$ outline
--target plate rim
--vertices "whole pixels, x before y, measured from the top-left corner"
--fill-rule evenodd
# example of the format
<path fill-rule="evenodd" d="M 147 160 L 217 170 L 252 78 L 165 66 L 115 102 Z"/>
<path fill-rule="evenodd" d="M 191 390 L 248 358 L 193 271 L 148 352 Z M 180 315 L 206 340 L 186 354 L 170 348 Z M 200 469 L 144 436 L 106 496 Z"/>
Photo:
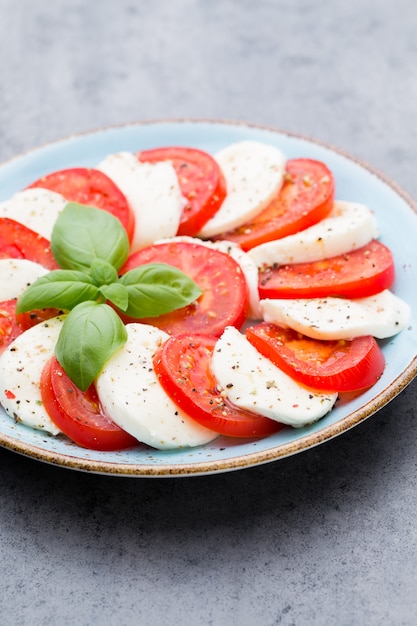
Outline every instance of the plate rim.
<path fill-rule="evenodd" d="M 22 441 L 5 433 L 0 432 L 0 446 L 29 458 L 59 467 L 90 473 L 123 477 L 175 477 L 198 476 L 221 473 L 253 467 L 276 461 L 311 449 L 344 433 L 373 415 L 388 404 L 404 390 L 417 375 L 417 353 L 393 381 L 365 404 L 333 423 L 305 436 L 264 450 L 260 450 L 221 460 L 194 461 L 189 463 L 155 464 L 145 463 L 127 463 L 83 458 L 49 450 L 37 445 Z M 229 127 L 239 127 L 269 132 L 304 141 L 330 151 L 361 167 L 368 173 L 376 177 L 387 186 L 406 203 L 413 213 L 417 216 L 417 202 L 399 185 L 373 166 L 337 146 L 304 134 L 286 130 L 273 126 L 237 120 L 183 117 L 141 120 L 108 125 L 74 133 L 33 147 L 11 157 L 0 163 L 0 168 L 50 147 L 58 146 L 72 140 L 118 130 L 156 125 L 207 124 Z"/>

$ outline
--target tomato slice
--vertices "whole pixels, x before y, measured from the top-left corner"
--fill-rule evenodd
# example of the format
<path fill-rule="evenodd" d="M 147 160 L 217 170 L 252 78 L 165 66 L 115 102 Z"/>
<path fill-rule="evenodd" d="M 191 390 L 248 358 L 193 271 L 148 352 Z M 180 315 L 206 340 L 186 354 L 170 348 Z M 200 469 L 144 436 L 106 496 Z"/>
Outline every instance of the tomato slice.
<path fill-rule="evenodd" d="M 245 251 L 265 242 L 281 238 L 295 233 L 313 225 L 328 215 L 333 206 L 335 190 L 334 179 L 332 173 L 323 162 L 300 158 L 289 160 L 286 165 L 286 173 L 284 183 L 279 193 L 257 217 L 235 229 L 221 234 L 217 239 L 229 240 L 239 244 Z"/>
<path fill-rule="evenodd" d="M 260 298 L 319 298 L 333 296 L 351 298 L 358 298 L 370 296 L 390 287 L 393 283 L 395 278 L 395 268 L 392 253 L 386 246 L 377 240 L 373 240 L 365 246 L 350 253 L 314 262 L 285 265 L 260 271 L 258 287 Z"/>
<path fill-rule="evenodd" d="M 204 225 L 218 210 L 226 195 L 226 183 L 222 171 L 213 157 L 205 152 L 194 148 L 182 147 L 163 147 L 158 149 L 145 150 L 137 154 L 141 161 L 151 162 L 170 161 L 175 169 L 182 194 L 186 198 L 187 202 L 183 210 L 178 231 L 178 235 L 196 235 Z"/>
<path fill-rule="evenodd" d="M 254 347 L 282 370 L 299 382 L 309 387 L 321 390 L 341 392 L 363 390 L 375 384 L 384 371 L 385 361 L 382 351 L 376 341 L 372 336 L 359 337 L 352 340 L 318 340 L 309 338 L 291 329 L 284 329 L 272 324 L 264 322 L 245 330 L 247 338 Z"/>
<path fill-rule="evenodd" d="M 51 190 L 60 194 L 68 200 L 106 210 L 118 218 L 126 230 L 129 240 L 132 241 L 135 224 L 134 215 L 126 198 L 119 188 L 109 177 L 99 170 L 80 167 L 61 170 L 53 172 L 32 183 L 29 188 L 37 187 Z"/>
<path fill-rule="evenodd" d="M 174 402 L 186 413 L 202 425 L 223 435 L 246 438 L 251 437 L 263 437 L 278 431 L 284 426 L 272 420 L 236 407 L 221 395 L 216 386 L 216 382 L 210 367 L 211 359 L 217 338 L 209 335 L 191 335 L 171 337 L 159 348 L 154 357 L 154 368 L 162 386 Z"/>
<path fill-rule="evenodd" d="M 142 319 L 139 321 L 152 324 L 173 335 L 188 333 L 202 333 L 220 336 L 227 324 L 240 328 L 245 320 L 248 308 L 248 290 L 245 278 L 238 263 L 228 255 L 217 250 L 196 243 L 173 241 L 146 247 L 132 254 L 121 271 L 122 274 L 140 265 L 155 262 L 166 263 L 181 270 L 195 281 L 204 292 L 196 302 L 159 317 Z M 122 314 L 121 317 L 126 321 L 133 321 Z"/>
<path fill-rule="evenodd" d="M 85 392 L 81 391 L 69 378 L 55 357 L 51 358 L 45 366 L 41 375 L 40 387 L 42 400 L 46 409 L 52 420 L 64 434 L 80 446 L 90 449 L 106 451 L 124 449 L 138 445 L 137 440 L 114 423 L 101 409 L 96 391 L 93 385 Z"/>
<path fill-rule="evenodd" d="M 0 302 L 0 354 L 24 331 L 39 323 L 56 316 L 59 312 L 55 309 L 46 309 L 27 312 L 16 315 L 16 307 L 17 299 L 16 298 Z"/>
<path fill-rule="evenodd" d="M 17 299 L 11 299 L 0 303 L 0 355 L 12 342 L 13 340 L 21 334 L 23 330 L 17 321 L 15 312 Z"/>
<path fill-rule="evenodd" d="M 46 239 L 20 223 L 10 218 L 4 217 L 0 219 L 0 258 L 17 258 L 26 259 L 40 264 L 50 270 L 57 269 L 58 267 L 51 250 L 50 242 Z"/>
<path fill-rule="evenodd" d="M 35 325 L 43 322 L 57 316 L 63 312 L 55 308 L 46 308 L 44 309 L 40 309 L 34 310 L 27 312 L 16 314 L 16 321 L 22 330 L 22 332 L 30 328 Z"/>

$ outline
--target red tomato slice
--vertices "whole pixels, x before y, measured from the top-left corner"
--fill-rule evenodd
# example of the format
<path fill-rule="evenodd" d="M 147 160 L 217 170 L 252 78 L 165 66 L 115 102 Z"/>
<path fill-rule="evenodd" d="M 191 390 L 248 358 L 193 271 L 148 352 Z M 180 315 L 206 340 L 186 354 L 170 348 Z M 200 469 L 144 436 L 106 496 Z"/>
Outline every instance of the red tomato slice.
<path fill-rule="evenodd" d="M 316 262 L 285 265 L 274 268 L 267 268 L 259 273 L 259 294 L 261 299 L 268 298 L 318 298 L 332 296 L 351 298 L 358 298 L 370 296 L 390 287 L 395 280 L 395 269 L 393 257 L 390 250 L 376 239 L 365 246 L 352 252 Z"/>
<path fill-rule="evenodd" d="M 106 451 L 124 449 L 138 445 L 137 440 L 118 426 L 107 416 L 102 412 L 94 385 L 85 392 L 81 391 L 68 377 L 55 357 L 52 357 L 45 366 L 41 375 L 40 387 L 42 400 L 49 415 L 58 428 L 73 441 L 84 448 Z"/>
<path fill-rule="evenodd" d="M 120 220 L 126 231 L 130 242 L 133 237 L 135 222 L 133 213 L 124 195 L 116 184 L 106 175 L 98 170 L 80 167 L 62 170 L 51 173 L 32 183 L 29 188 L 37 187 L 51 190 L 60 194 L 68 200 L 106 210 Z"/>
<path fill-rule="evenodd" d="M 0 355 L 14 339 L 20 335 L 23 331 L 16 319 L 15 311 L 16 307 L 16 299 L 11 299 L 0 303 Z"/>
<path fill-rule="evenodd" d="M 55 309 L 47 309 L 39 310 L 23 313 L 16 315 L 16 307 L 17 299 L 11 299 L 0 303 L 0 354 L 24 331 L 39 323 L 57 315 L 58 311 Z"/>
<path fill-rule="evenodd" d="M 247 338 L 254 347 L 282 370 L 299 382 L 309 387 L 322 390 L 339 392 L 354 391 L 365 389 L 375 384 L 384 371 L 385 361 L 382 351 L 373 336 L 367 336 L 356 338 L 350 341 L 342 340 L 318 340 L 309 338 L 290 329 L 284 329 L 272 324 L 264 322 L 245 330 Z"/>
<path fill-rule="evenodd" d="M 20 223 L 8 218 L 0 218 L 0 258 L 17 258 L 26 259 L 40 264 L 50 270 L 57 269 L 58 267 L 51 250 L 50 242 L 46 239 Z"/>
<path fill-rule="evenodd" d="M 16 320 L 22 330 L 23 331 L 27 330 L 33 326 L 40 323 L 59 315 L 63 311 L 53 308 L 44 308 L 46 309 L 31 310 L 33 311 L 16 314 Z"/>
<path fill-rule="evenodd" d="M 232 241 L 241 245 L 244 250 L 248 250 L 265 242 L 281 238 L 295 233 L 313 225 L 328 215 L 333 206 L 335 189 L 333 174 L 323 162 L 300 158 L 287 161 L 286 174 L 283 186 L 280 192 L 261 213 L 252 220 L 233 230 L 224 233 L 216 238 Z"/>
<path fill-rule="evenodd" d="M 157 244 L 141 249 L 130 256 L 121 271 L 122 274 L 140 265 L 156 262 L 166 263 L 179 269 L 192 278 L 204 292 L 197 301 L 185 307 L 159 317 L 142 319 L 139 321 L 152 324 L 173 335 L 188 333 L 202 333 L 220 336 L 227 324 L 240 328 L 245 320 L 248 308 L 248 290 L 245 278 L 239 265 L 228 255 L 205 246 L 193 243 L 173 241 L 173 242 Z M 131 321 L 122 315 L 126 321 Z"/>
<path fill-rule="evenodd" d="M 212 156 L 205 152 L 197 149 L 184 147 L 165 147 L 143 151 L 138 154 L 139 160 L 150 162 L 170 161 L 175 169 L 182 194 L 188 200 L 183 210 L 178 231 L 179 235 L 196 235 L 204 225 L 218 210 L 226 195 L 226 182 L 219 166 Z"/>
<path fill-rule="evenodd" d="M 239 409 L 226 400 L 217 389 L 215 380 L 210 368 L 211 358 L 216 342 L 216 337 L 205 335 L 185 335 L 169 338 L 154 355 L 154 368 L 162 386 L 173 401 L 189 415 L 199 423 L 221 434 L 236 437 L 263 437 L 278 431 L 284 426 L 274 421 L 260 415 Z"/>

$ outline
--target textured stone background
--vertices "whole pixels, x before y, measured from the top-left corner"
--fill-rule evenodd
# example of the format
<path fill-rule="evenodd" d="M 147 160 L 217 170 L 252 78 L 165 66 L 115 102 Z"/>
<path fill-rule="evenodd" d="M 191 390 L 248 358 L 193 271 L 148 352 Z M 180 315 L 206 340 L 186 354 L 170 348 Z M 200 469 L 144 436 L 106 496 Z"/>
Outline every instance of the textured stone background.
<path fill-rule="evenodd" d="M 416 383 L 411 385 L 403 394 L 373 418 L 339 438 L 303 454 L 261 467 L 225 475 L 169 480 L 118 479 L 77 473 L 45 465 L 0 449 L 0 622 L 7 625 L 214 625 L 413 625 L 417 615 L 416 559 L 417 469 Z M 417 198 L 417 15 L 413 0 L 335 0 L 324 2 L 313 0 L 102 0 L 98 2 L 78 0 L 0 0 L 0 160 L 67 135 L 113 124 L 150 119 L 191 117 L 241 120 L 273 126 L 333 144 L 375 167 Z"/>

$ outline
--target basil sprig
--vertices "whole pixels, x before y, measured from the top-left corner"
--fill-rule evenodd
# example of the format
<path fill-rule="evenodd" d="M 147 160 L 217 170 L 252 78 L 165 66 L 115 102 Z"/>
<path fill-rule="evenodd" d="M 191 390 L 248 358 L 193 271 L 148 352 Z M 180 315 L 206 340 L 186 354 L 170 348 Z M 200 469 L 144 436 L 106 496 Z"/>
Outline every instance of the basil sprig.
<path fill-rule="evenodd" d="M 106 362 L 127 340 L 126 328 L 116 311 L 109 303 L 130 317 L 136 319 L 158 316 L 189 304 L 198 298 L 202 292 L 192 279 L 176 268 L 163 263 L 153 263 L 137 267 L 119 277 L 118 272 L 125 262 L 129 253 L 129 242 L 125 231 L 118 219 L 108 212 L 88 206 L 70 202 L 64 208 L 54 226 L 51 239 L 51 246 L 55 258 L 62 269 L 54 270 L 41 277 L 25 290 L 18 300 L 16 313 L 51 307 L 67 312 L 57 343 L 55 353 L 58 360 L 69 377 L 82 390 L 87 390 Z"/>

